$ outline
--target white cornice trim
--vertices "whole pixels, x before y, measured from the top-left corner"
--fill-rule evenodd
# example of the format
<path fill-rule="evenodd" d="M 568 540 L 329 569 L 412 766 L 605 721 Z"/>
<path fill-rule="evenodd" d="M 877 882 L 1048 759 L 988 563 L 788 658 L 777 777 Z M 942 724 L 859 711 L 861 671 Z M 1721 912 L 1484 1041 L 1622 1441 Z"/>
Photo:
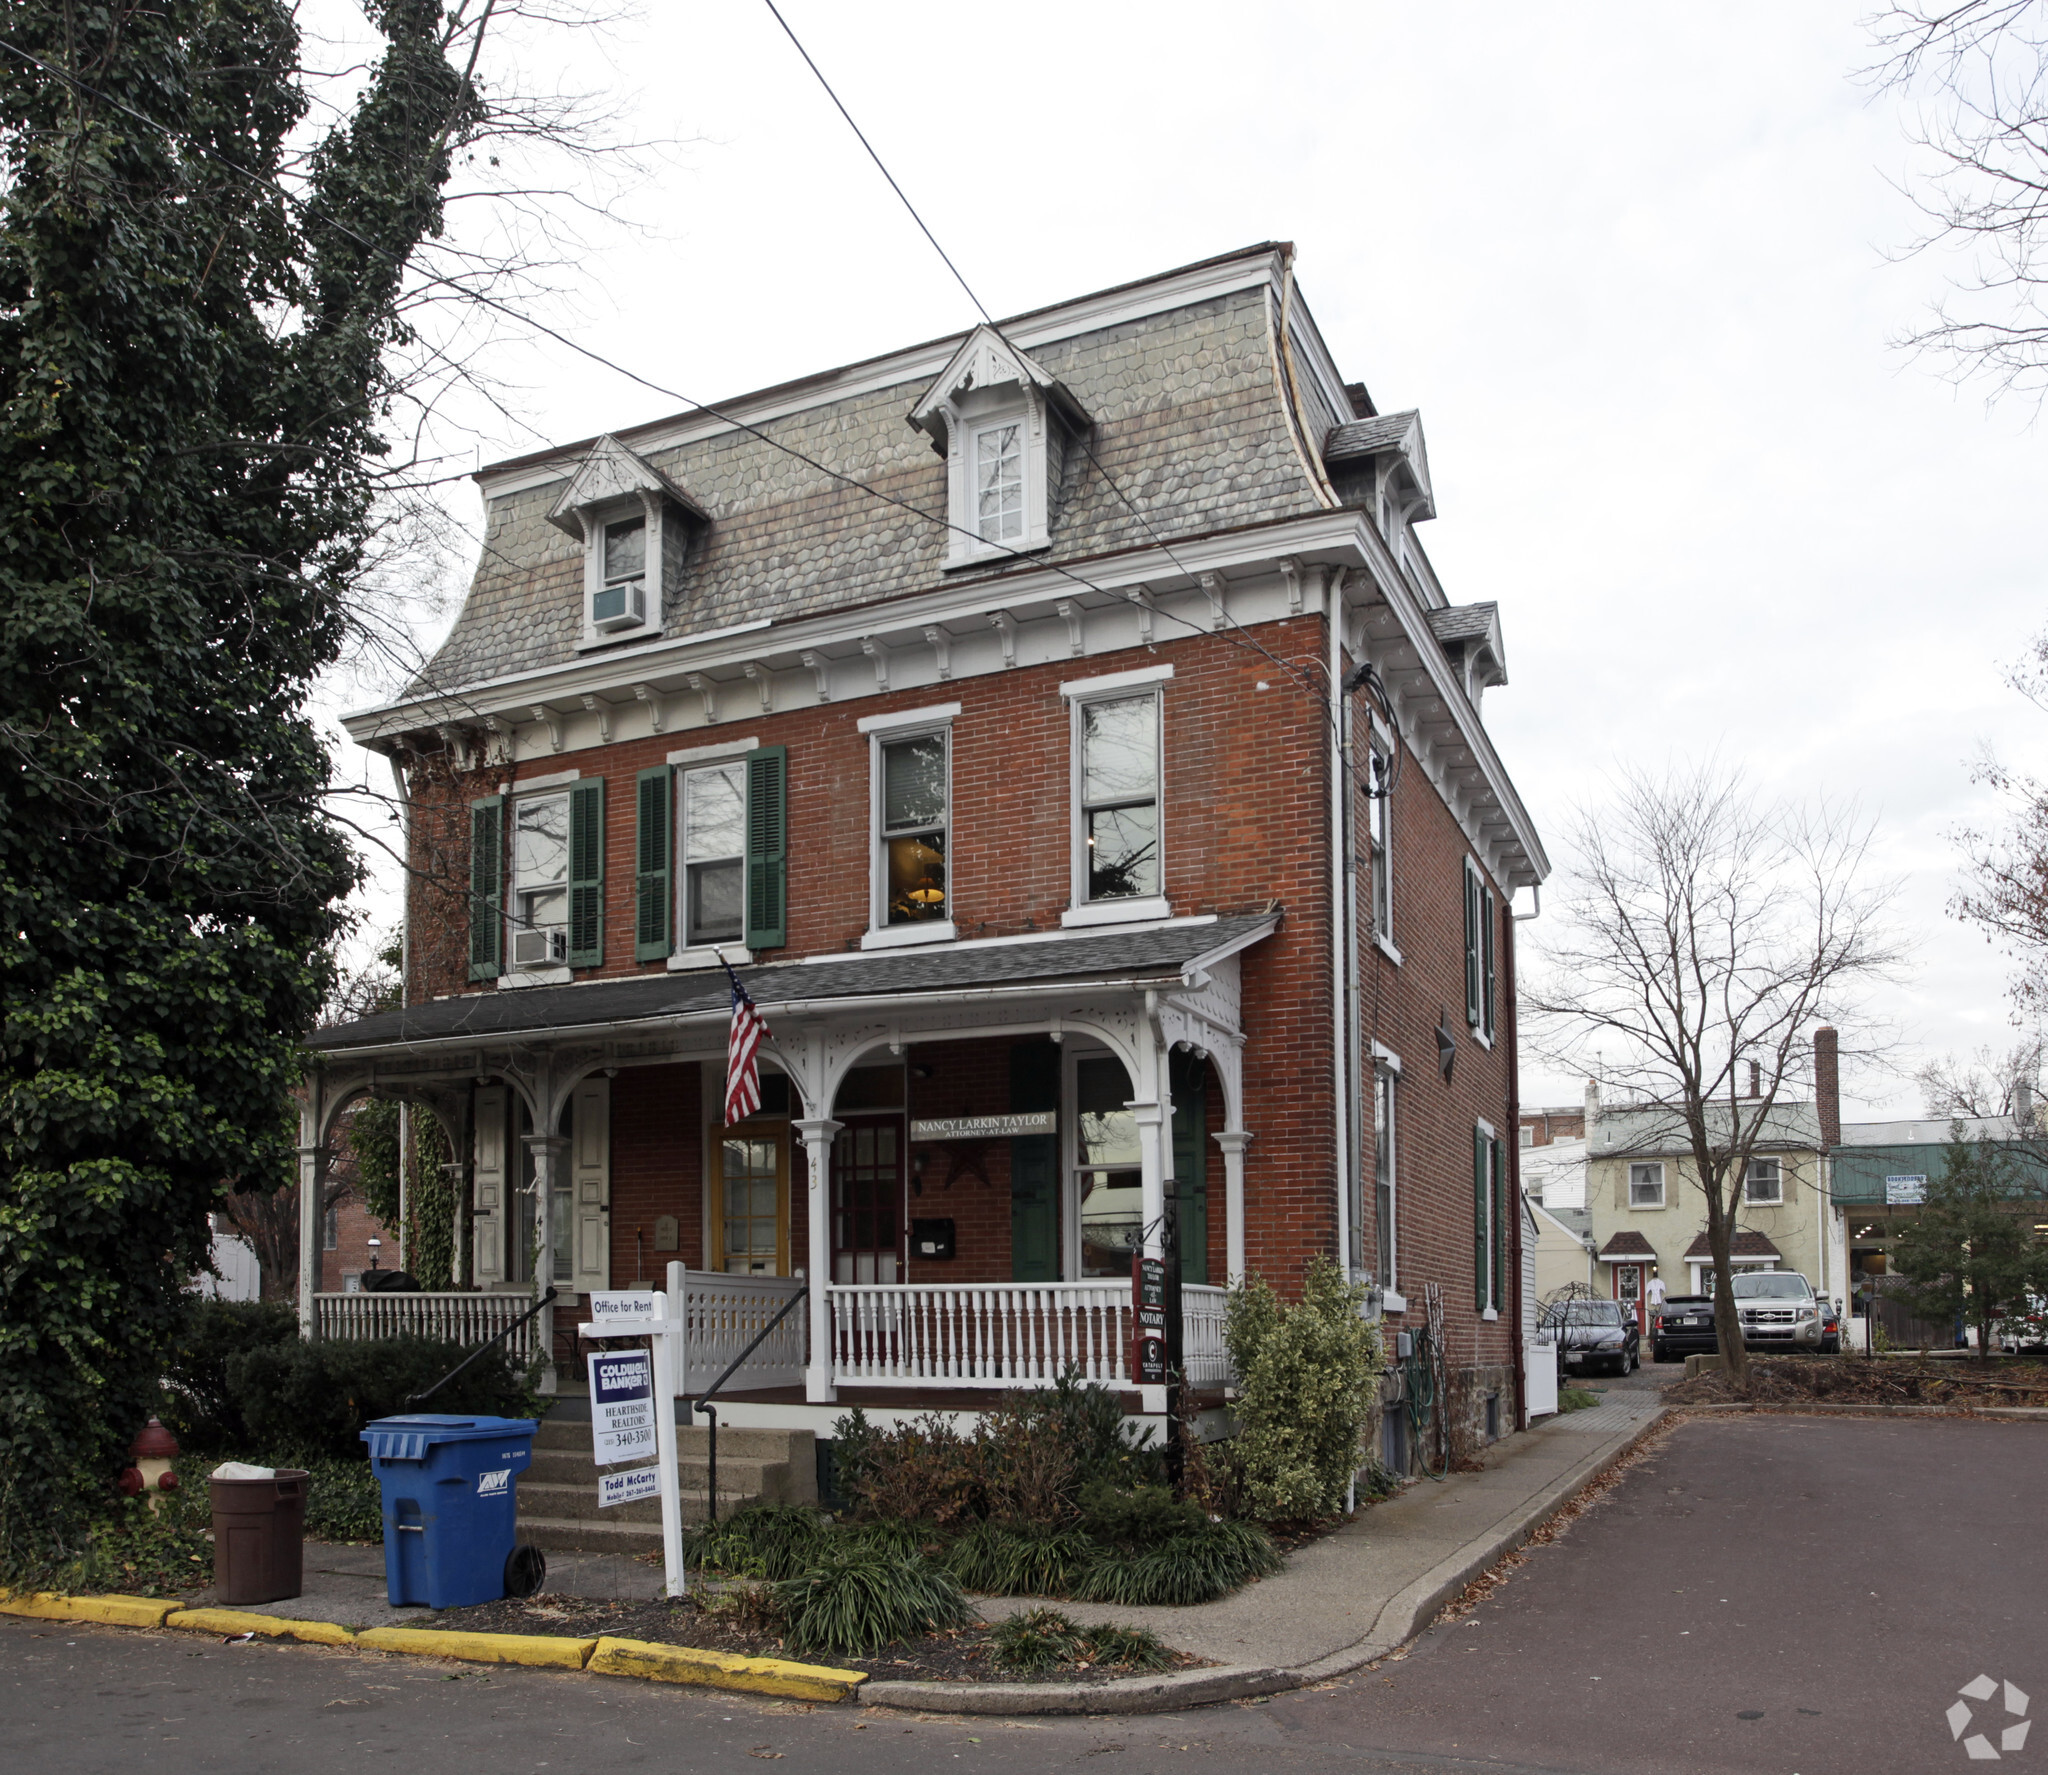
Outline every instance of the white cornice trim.
<path fill-rule="evenodd" d="M 962 714 L 962 704 L 957 701 L 920 708 L 887 712 L 860 718 L 856 723 L 856 731 L 862 734 L 871 734 L 910 726 L 933 725 L 948 721 Z"/>
<path fill-rule="evenodd" d="M 1158 665 L 1065 682 L 1060 685 L 1060 696 L 1069 699 L 1087 697 L 1120 689 L 1169 680 L 1175 676 L 1175 666 L 1169 662 Z"/>
<path fill-rule="evenodd" d="M 718 417 L 702 410 L 611 434 L 638 453 L 658 452 L 738 429 L 735 420 L 754 426 L 907 383 L 927 384 L 943 370 L 967 336 L 965 332 L 846 368 L 800 390 L 744 395 L 718 405 Z M 1280 254 L 1276 251 L 1194 268 L 1131 287 L 1078 299 L 1026 319 L 1001 323 L 1005 338 L 1024 350 L 1133 321 L 1247 288 L 1278 284 Z M 474 477 L 488 498 L 501 498 L 567 479 L 590 448 L 580 441 L 541 461 L 479 471 Z"/>

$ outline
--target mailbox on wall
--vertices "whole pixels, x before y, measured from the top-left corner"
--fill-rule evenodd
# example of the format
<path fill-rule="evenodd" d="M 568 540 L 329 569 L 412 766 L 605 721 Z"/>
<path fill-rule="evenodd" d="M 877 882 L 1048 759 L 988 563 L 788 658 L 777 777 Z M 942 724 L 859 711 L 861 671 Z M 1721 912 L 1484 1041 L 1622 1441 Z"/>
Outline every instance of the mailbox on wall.
<path fill-rule="evenodd" d="M 956 1256 L 955 1221 L 950 1218 L 917 1218 L 911 1222 L 911 1250 L 914 1257 L 929 1260 L 950 1260 Z"/>

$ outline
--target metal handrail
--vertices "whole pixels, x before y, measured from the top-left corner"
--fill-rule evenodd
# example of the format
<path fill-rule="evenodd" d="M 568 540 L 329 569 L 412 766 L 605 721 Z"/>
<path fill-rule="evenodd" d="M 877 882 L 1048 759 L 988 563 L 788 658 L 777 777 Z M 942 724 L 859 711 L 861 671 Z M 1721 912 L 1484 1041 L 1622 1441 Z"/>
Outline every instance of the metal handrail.
<path fill-rule="evenodd" d="M 409 1407 L 423 1401 L 437 1392 L 483 1354 L 536 1316 L 557 1298 L 557 1289 L 550 1285 L 534 1306 L 473 1351 L 431 1387 L 408 1397 L 405 1402 Z"/>
<path fill-rule="evenodd" d="M 807 1299 L 807 1293 L 799 1292 L 791 1295 L 778 1311 L 733 1360 L 704 1394 L 694 1401 L 693 1409 L 706 1413 L 709 1419 L 707 1470 L 707 1521 L 715 1522 L 717 1509 L 717 1444 L 718 1420 L 713 1398 L 795 1306 Z"/>

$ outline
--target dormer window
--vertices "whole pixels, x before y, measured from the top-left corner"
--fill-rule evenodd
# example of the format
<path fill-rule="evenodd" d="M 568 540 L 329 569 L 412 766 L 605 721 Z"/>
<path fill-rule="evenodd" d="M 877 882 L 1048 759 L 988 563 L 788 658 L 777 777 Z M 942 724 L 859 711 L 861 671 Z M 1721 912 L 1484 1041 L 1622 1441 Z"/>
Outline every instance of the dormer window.
<path fill-rule="evenodd" d="M 1068 441 L 1089 423 L 1072 396 L 1038 365 L 984 325 L 969 336 L 911 414 L 912 423 L 928 432 L 949 466 L 947 568 L 978 565 L 1048 547 L 1065 470 Z"/>
<path fill-rule="evenodd" d="M 708 522 L 704 513 L 673 480 L 611 436 L 595 444 L 548 515 L 551 521 L 581 542 L 584 550 L 583 645 L 588 647 L 660 635 L 665 612 L 679 600 L 691 526 Z"/>

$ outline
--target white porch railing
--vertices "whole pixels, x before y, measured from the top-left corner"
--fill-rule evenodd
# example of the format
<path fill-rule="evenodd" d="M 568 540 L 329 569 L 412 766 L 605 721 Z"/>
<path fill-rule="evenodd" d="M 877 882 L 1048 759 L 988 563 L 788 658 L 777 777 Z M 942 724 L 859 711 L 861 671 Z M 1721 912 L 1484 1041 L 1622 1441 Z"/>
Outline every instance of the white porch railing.
<path fill-rule="evenodd" d="M 709 1388 L 792 1296 L 803 1296 L 807 1284 L 797 1279 L 691 1271 L 672 1264 L 668 1284 L 671 1293 L 682 1291 L 686 1324 L 683 1390 L 693 1394 Z M 807 1305 L 790 1312 L 726 1384 L 731 1391 L 800 1385 L 804 1378 L 807 1349 Z"/>
<path fill-rule="evenodd" d="M 1219 1286 L 1182 1284 L 1182 1307 L 1185 1375 L 1188 1385 L 1198 1388 L 1221 1388 L 1233 1379 L 1223 1338 L 1229 1291 Z"/>
<path fill-rule="evenodd" d="M 459 1291 L 407 1293 L 379 1292 L 314 1294 L 315 1334 L 322 1339 L 364 1340 L 409 1334 L 471 1346 L 483 1344 L 529 1311 L 535 1303 L 529 1294 Z M 541 1319 L 536 1316 L 513 1333 L 504 1346 L 518 1362 L 530 1361 L 539 1351 Z"/>

